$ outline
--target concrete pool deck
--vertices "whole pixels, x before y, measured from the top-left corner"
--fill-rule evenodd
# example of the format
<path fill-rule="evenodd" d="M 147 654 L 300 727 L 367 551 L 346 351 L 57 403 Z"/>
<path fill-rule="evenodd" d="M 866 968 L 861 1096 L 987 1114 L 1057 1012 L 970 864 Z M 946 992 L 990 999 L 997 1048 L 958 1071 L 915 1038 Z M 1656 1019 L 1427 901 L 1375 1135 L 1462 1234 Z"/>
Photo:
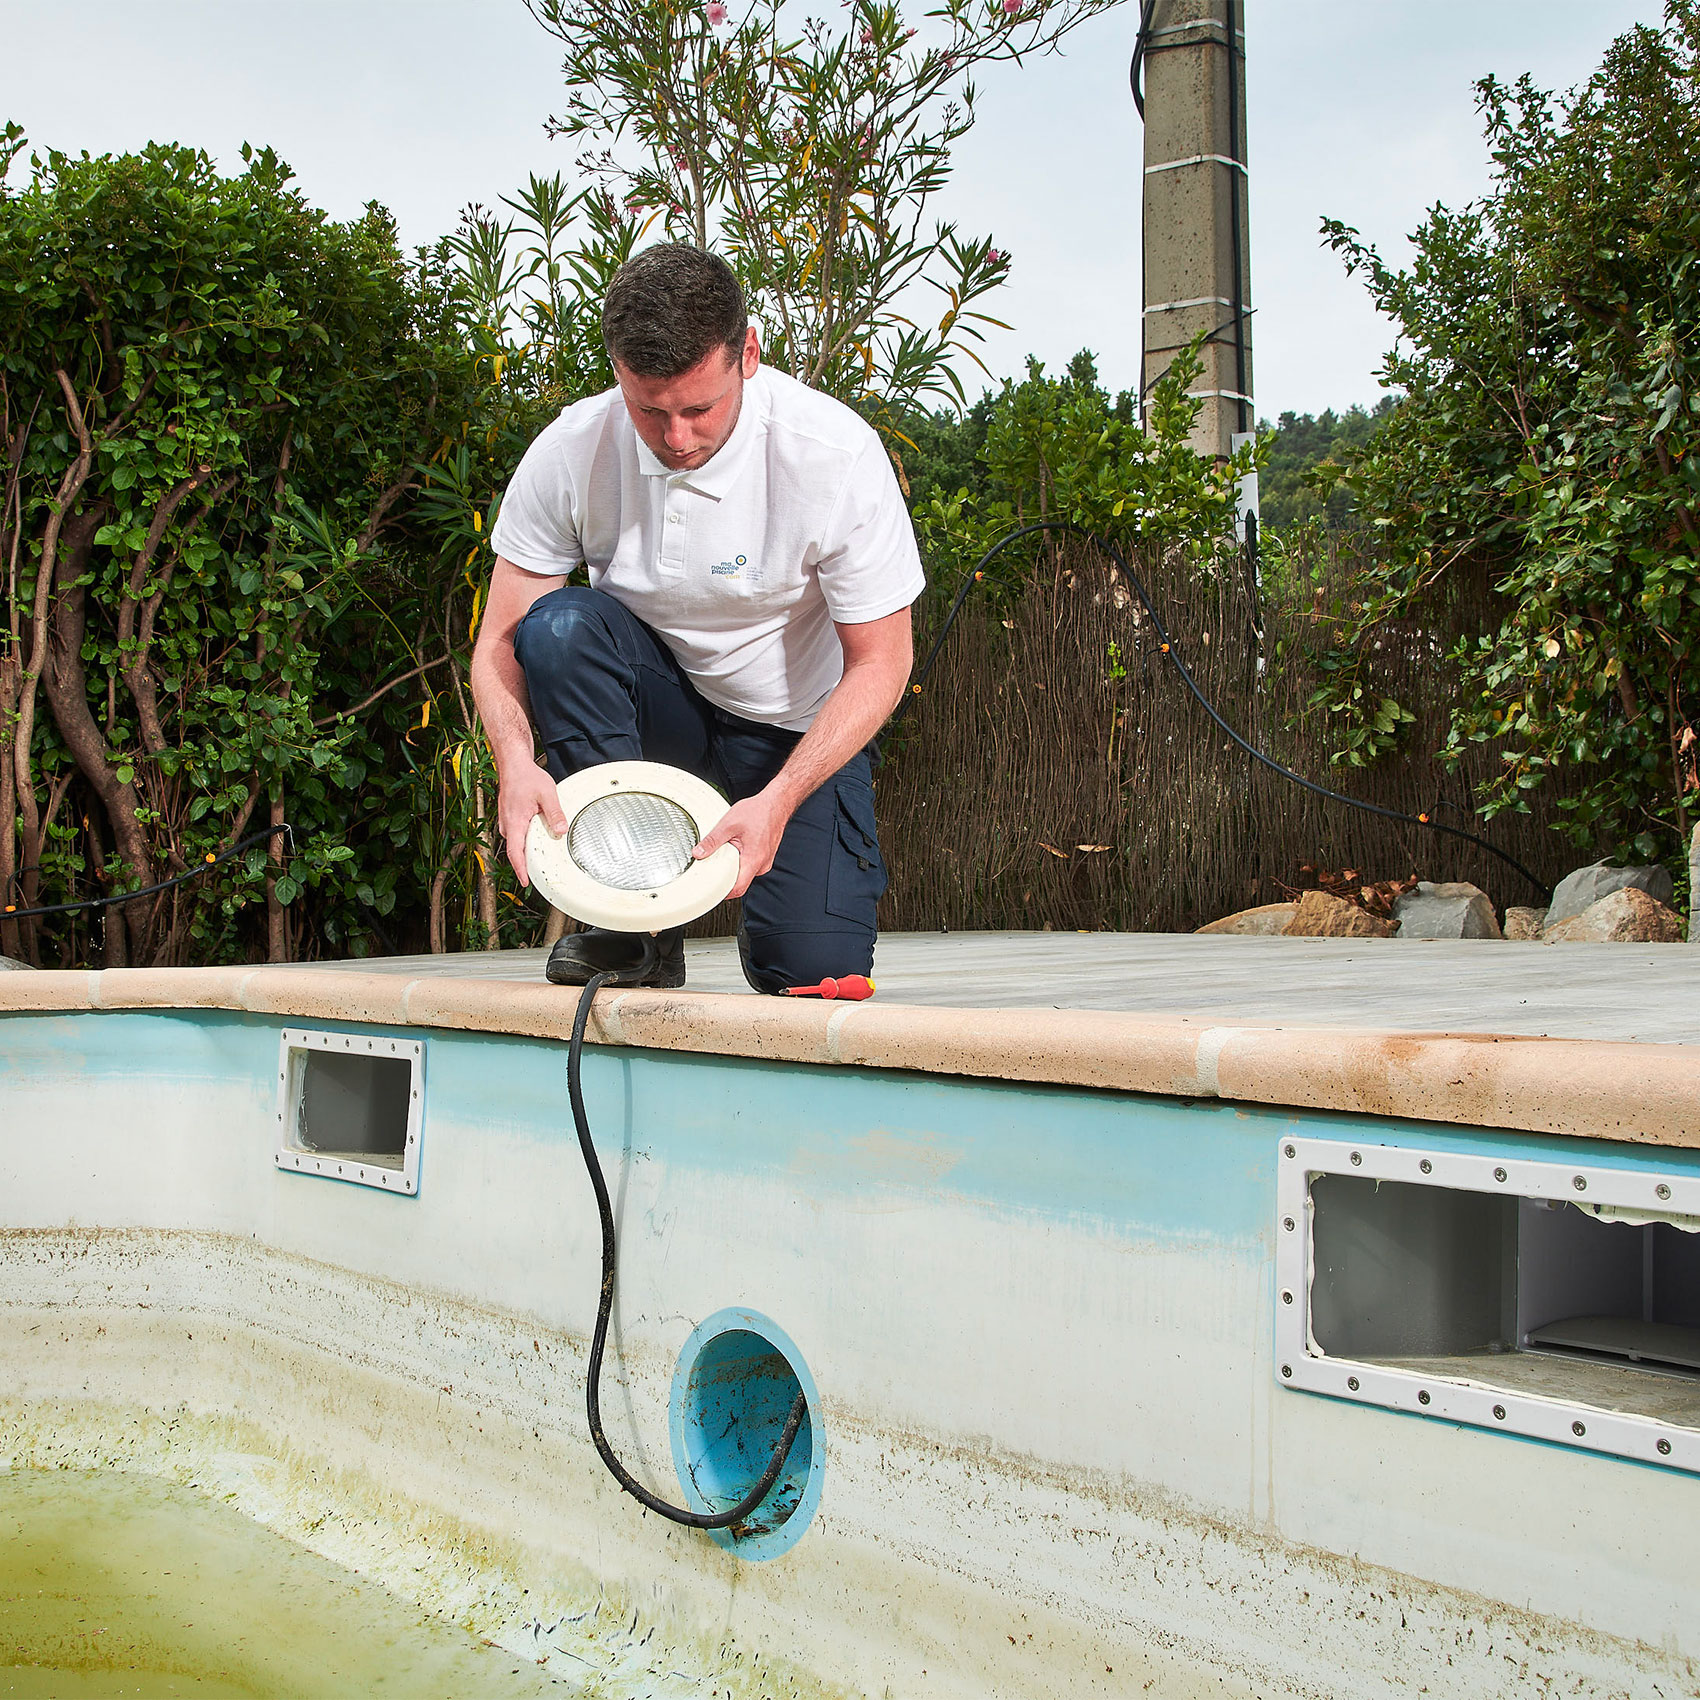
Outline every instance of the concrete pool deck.
<path fill-rule="evenodd" d="M 599 997 L 588 1036 L 596 1043 L 822 1065 L 890 1069 L 1343 1112 L 1700 1148 L 1700 952 L 1681 945 L 1527 945 L 1486 941 L 1384 941 L 1044 933 L 887 935 L 875 961 L 880 995 L 864 1004 L 756 997 L 743 986 L 731 940 L 690 941 L 686 989 L 610 991 Z M 269 967 L 41 972 L 0 975 L 0 1010 L 222 1008 L 259 1014 L 564 1039 L 576 997 L 543 981 L 541 950 Z"/>
<path fill-rule="evenodd" d="M 1095 1010 L 1292 1025 L 1689 1044 L 1700 1044 L 1700 951 L 1667 945 L 1534 945 L 1482 940 L 1354 940 L 1166 934 L 966 933 L 894 933 L 879 940 L 875 971 L 879 1000 L 926 1008 Z M 318 965 L 408 975 L 542 982 L 546 950 L 521 950 L 388 958 Z M 731 939 L 686 940 L 687 991 L 754 996 L 742 975 Z"/>

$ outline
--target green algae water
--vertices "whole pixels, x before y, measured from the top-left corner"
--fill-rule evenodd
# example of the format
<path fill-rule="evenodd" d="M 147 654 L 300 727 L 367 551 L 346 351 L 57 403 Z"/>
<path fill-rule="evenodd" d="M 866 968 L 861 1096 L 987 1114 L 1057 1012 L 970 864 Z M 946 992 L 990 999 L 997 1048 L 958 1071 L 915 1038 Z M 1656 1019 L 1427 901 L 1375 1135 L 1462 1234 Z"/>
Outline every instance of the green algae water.
<path fill-rule="evenodd" d="M 245 1517 L 188 1490 L 139 1474 L 0 1469 L 0 1700 L 169 1700 L 309 1700 L 376 1695 L 392 1700 L 494 1700 L 573 1691 L 509 1653 L 480 1642 Z"/>

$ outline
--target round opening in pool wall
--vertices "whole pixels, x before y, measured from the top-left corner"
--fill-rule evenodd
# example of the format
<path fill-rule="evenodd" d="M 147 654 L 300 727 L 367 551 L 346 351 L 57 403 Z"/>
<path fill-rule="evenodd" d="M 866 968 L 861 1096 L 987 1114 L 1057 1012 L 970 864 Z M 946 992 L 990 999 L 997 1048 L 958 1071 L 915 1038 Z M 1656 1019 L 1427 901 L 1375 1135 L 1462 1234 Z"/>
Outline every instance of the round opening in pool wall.
<path fill-rule="evenodd" d="M 824 1463 L 823 1434 L 817 1387 L 791 1339 L 765 1316 L 733 1307 L 715 1314 L 696 1327 L 684 1346 L 673 1378 L 670 1402 L 670 1430 L 675 1467 L 691 1509 L 711 1514 L 730 1509 L 759 1482 L 771 1459 L 799 1391 L 806 1396 L 808 1412 L 796 1434 L 781 1475 L 764 1501 L 744 1524 L 710 1532 L 713 1539 L 745 1559 L 762 1560 L 782 1555 L 800 1538 L 819 1504 Z"/>

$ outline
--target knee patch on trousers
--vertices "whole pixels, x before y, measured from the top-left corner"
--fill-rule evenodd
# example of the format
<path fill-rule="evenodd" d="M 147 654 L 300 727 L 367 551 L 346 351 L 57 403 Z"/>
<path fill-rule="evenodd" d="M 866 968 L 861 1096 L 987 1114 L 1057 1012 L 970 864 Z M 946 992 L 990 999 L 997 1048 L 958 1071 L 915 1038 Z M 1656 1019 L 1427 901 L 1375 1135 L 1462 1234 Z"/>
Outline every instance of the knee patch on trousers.
<path fill-rule="evenodd" d="M 520 622 L 515 634 L 515 650 L 524 668 L 528 652 L 533 665 L 549 665 L 550 651 L 573 650 L 582 640 L 580 634 L 592 631 L 597 639 L 606 640 L 606 624 L 595 607 L 582 596 L 557 592 L 538 599 Z M 580 587 L 563 587 L 564 592 L 578 591 Z"/>

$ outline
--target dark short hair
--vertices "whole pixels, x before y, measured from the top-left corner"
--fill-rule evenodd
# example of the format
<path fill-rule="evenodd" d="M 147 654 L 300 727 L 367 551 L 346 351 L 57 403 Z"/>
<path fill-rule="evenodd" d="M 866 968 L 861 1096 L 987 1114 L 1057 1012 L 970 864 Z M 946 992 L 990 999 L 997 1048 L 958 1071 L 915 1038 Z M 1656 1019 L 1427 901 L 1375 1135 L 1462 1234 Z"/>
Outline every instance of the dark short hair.
<path fill-rule="evenodd" d="M 719 345 L 734 359 L 741 354 L 749 321 L 743 293 L 731 268 L 717 255 L 687 244 L 661 244 L 640 252 L 619 268 L 609 286 L 602 310 L 603 340 L 609 355 L 639 377 L 671 378 L 693 368 Z"/>

